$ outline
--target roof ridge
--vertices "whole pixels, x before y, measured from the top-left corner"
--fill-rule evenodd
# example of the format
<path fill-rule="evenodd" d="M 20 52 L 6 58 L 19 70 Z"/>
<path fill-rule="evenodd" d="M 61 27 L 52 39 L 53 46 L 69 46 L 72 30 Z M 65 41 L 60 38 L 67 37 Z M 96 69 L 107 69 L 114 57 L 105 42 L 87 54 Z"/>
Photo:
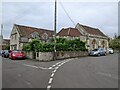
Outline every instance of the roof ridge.
<path fill-rule="evenodd" d="M 76 24 L 83 26 L 94 29 L 99 29 L 91 26 L 90 26 L 78 23 Z"/>
<path fill-rule="evenodd" d="M 80 25 L 81 25 L 89 34 L 91 29 L 91 32 L 94 32 L 95 35 L 99 34 L 101 36 L 105 36 L 106 38 L 106 34 L 102 32 L 99 28 L 95 28 L 90 26 L 84 25 L 77 23 Z M 93 34 L 94 33 L 92 33 L 92 34 Z"/>
<path fill-rule="evenodd" d="M 43 28 L 45 29 L 33 27 L 31 26 L 25 25 L 13 24 L 17 26 L 18 26 L 31 28 L 35 29 L 39 29 L 47 31 L 51 31 L 53 32 L 55 31 L 47 29 Z"/>
<path fill-rule="evenodd" d="M 66 28 L 68 27 L 64 28 L 61 29 L 76 29 L 78 28 L 70 27 Z"/>
<path fill-rule="evenodd" d="M 90 27 L 92 26 L 82 25 L 83 26 L 94 29 L 98 30 L 96 29 L 100 30 L 98 28 Z"/>

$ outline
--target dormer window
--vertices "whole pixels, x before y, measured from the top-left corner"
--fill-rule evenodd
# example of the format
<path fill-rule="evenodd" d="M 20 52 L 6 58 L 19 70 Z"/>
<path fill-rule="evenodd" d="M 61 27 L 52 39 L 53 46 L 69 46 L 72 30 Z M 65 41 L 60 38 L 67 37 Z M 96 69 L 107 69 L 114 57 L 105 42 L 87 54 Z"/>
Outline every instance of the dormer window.
<path fill-rule="evenodd" d="M 31 37 L 34 38 L 36 36 L 33 34 L 31 34 Z"/>
<path fill-rule="evenodd" d="M 49 38 L 47 33 L 45 33 L 47 32 L 43 33 L 41 37 L 43 41 L 44 39 L 45 43 L 48 39 Z"/>
<path fill-rule="evenodd" d="M 39 39 L 39 34 L 36 32 L 35 32 L 31 34 L 31 37 L 35 39 L 37 39 L 35 38 Z"/>

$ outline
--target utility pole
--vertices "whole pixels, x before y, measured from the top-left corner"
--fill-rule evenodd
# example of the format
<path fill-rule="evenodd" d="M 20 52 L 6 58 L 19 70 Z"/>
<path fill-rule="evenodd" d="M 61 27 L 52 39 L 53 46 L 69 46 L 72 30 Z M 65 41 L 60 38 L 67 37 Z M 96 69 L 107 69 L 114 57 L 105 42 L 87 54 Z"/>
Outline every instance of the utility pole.
<path fill-rule="evenodd" d="M 57 22 L 56 24 L 57 18 L 57 0 L 55 0 L 55 5 L 54 18 L 54 44 L 55 42 L 54 47 L 54 55 L 53 59 L 56 60 L 56 28 Z"/>
<path fill-rule="evenodd" d="M 57 18 L 57 0 L 55 0 L 55 12 L 54 23 L 54 27 L 55 37 L 56 35 L 56 26 L 57 22 L 56 24 Z"/>
<path fill-rule="evenodd" d="M 3 28 L 3 24 L 1 24 L 1 28 L 0 39 L 0 50 L 2 50 L 3 36 L 2 33 Z"/>

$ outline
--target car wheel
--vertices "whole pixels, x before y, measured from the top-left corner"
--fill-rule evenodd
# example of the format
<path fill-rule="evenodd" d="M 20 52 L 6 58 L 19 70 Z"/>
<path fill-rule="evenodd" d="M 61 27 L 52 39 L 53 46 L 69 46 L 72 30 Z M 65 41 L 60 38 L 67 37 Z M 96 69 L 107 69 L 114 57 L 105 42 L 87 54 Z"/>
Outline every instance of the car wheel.
<path fill-rule="evenodd" d="M 106 56 L 108 54 L 106 53 L 103 55 Z"/>
<path fill-rule="evenodd" d="M 98 58 L 100 55 L 101 54 L 98 54 Z"/>

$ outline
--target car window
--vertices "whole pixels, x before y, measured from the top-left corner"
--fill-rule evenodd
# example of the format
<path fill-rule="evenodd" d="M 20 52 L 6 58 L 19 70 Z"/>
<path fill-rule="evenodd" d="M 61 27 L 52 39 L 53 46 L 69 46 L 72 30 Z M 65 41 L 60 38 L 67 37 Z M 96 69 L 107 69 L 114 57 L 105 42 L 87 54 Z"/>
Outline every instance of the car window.
<path fill-rule="evenodd" d="M 3 51 L 7 53 L 8 51 L 9 50 L 5 50 Z"/>
<path fill-rule="evenodd" d="M 109 48 L 109 50 L 112 50 L 112 48 Z"/>

